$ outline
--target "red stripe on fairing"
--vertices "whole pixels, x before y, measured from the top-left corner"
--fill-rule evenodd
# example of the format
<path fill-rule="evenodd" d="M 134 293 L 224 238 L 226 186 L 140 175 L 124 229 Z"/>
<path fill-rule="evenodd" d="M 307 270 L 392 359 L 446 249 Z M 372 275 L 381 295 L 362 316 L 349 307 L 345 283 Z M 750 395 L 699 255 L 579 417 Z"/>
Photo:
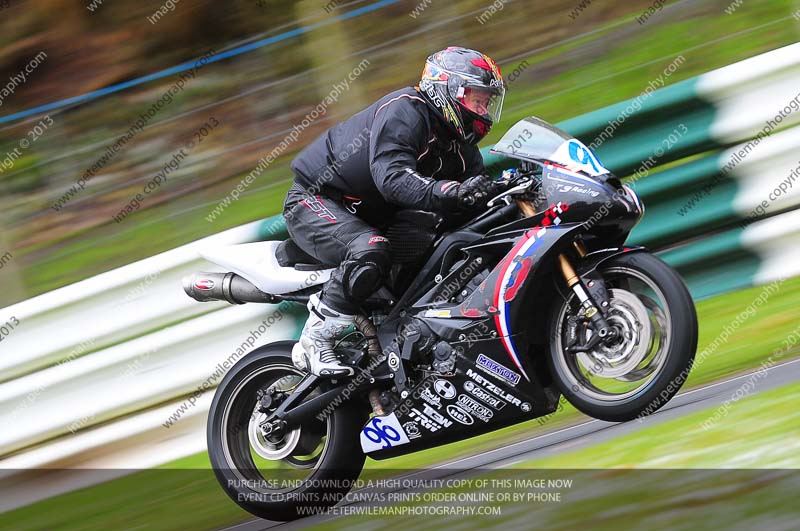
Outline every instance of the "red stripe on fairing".
<path fill-rule="evenodd" d="M 494 305 L 498 308 L 505 308 L 505 302 L 501 300 L 502 281 L 509 267 L 514 264 L 514 259 L 524 245 L 532 236 L 532 232 L 528 231 L 515 245 L 507 256 L 503 260 L 495 287 Z M 495 325 L 501 340 L 509 356 L 516 367 L 525 375 L 525 372 L 516 358 L 511 347 L 509 339 L 504 331 L 502 326 L 501 315 L 505 316 L 505 311 L 500 311 L 495 316 Z"/>
<path fill-rule="evenodd" d="M 495 321 L 495 325 L 497 329 L 500 336 L 501 341 L 514 362 L 517 363 L 513 359 L 513 357 L 505 344 L 504 336 L 502 330 L 501 322 L 500 317 L 499 311 L 494 317 Z"/>
<path fill-rule="evenodd" d="M 513 262 L 514 258 L 522 247 L 531 236 L 531 232 L 529 231 L 518 241 L 509 253 L 503 260 L 495 288 L 495 296 L 494 305 L 499 308 L 502 303 L 500 299 L 500 292 L 502 280 L 508 268 Z"/>
<path fill-rule="evenodd" d="M 462 311 L 462 315 L 465 317 L 473 318 L 477 318 L 483 316 L 483 312 L 481 310 L 474 308 L 467 308 Z"/>

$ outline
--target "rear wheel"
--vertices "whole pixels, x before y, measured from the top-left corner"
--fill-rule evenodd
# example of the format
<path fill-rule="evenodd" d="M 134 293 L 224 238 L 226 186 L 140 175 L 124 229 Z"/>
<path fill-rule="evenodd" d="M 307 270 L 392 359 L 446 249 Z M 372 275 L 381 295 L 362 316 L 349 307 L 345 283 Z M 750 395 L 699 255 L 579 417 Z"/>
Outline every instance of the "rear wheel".
<path fill-rule="evenodd" d="M 288 521 L 312 514 L 334 505 L 344 497 L 363 467 L 365 456 L 360 450 L 359 433 L 368 416 L 352 402 L 337 408 L 322 420 L 315 418 L 299 427 L 290 427 L 278 434 L 265 436 L 259 425 L 267 416 L 259 410 L 258 392 L 270 389 L 289 394 L 305 375 L 291 363 L 291 342 L 278 342 L 257 349 L 240 360 L 228 373 L 216 392 L 209 414 L 207 429 L 207 439 L 210 459 L 218 480 L 225 491 L 237 504 L 254 515 L 271 520 Z"/>
<path fill-rule="evenodd" d="M 684 283 L 676 271 L 655 256 L 645 253 L 631 253 L 613 257 L 597 268 L 606 283 L 610 298 L 606 321 L 618 331 L 616 343 L 607 346 L 600 343 L 588 352 L 568 352 L 565 346 L 572 325 L 580 343 L 586 344 L 593 334 L 589 327 L 577 326 L 569 319 L 578 312 L 580 304 L 574 293 L 559 307 L 554 308 L 550 326 L 550 352 L 548 362 L 558 388 L 577 409 L 595 418 L 610 421 L 625 421 L 655 412 L 677 393 L 688 375 L 694 358 L 697 342 L 697 322 L 694 304 Z"/>

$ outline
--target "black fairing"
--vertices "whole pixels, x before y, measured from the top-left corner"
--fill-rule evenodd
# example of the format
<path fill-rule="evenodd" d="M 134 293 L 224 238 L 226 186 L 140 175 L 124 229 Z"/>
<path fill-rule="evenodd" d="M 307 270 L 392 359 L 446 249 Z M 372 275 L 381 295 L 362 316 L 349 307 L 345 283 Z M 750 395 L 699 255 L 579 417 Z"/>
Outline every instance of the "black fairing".
<path fill-rule="evenodd" d="M 535 204 L 537 211 L 545 210 L 547 206 L 561 202 L 569 204 L 569 211 L 564 214 L 562 219 L 566 222 L 580 222 L 587 223 L 587 232 L 592 236 L 608 240 L 618 245 L 622 244 L 641 216 L 641 209 L 634 199 L 626 192 L 617 178 L 610 173 L 593 178 L 567 171 L 555 165 L 544 165 L 542 169 L 540 191 L 537 195 Z"/>
<path fill-rule="evenodd" d="M 538 214 L 523 218 L 514 203 L 497 207 L 455 232 L 440 237 L 431 254 L 378 331 L 380 343 L 405 361 L 406 372 L 415 380 L 409 394 L 393 411 L 398 427 L 408 435 L 408 441 L 397 445 L 386 439 L 386 446 L 366 452 L 373 458 L 382 459 L 452 442 L 552 413 L 557 407 L 560 395 L 553 385 L 546 367 L 547 319 L 554 304 L 561 304 L 564 281 L 558 266 L 558 255 L 567 253 L 580 273 L 592 273 L 599 263 L 617 254 L 641 249 L 621 246 L 644 210 L 636 195 L 606 170 L 589 149 L 562 131 L 532 117 L 519 123 L 507 134 L 509 148 L 501 153 L 520 159 L 520 170 L 536 175 L 538 186 L 527 189 Z M 421 365 L 412 346 L 419 338 L 403 342 L 401 332 L 410 324 L 456 349 L 456 360 L 453 374 L 424 377 L 431 370 L 413 371 Z M 581 260 L 574 245 L 578 240 L 591 252 Z M 573 162 L 553 160 L 556 155 L 571 154 Z M 541 141 L 515 144 L 520 139 L 535 138 L 539 133 Z"/>

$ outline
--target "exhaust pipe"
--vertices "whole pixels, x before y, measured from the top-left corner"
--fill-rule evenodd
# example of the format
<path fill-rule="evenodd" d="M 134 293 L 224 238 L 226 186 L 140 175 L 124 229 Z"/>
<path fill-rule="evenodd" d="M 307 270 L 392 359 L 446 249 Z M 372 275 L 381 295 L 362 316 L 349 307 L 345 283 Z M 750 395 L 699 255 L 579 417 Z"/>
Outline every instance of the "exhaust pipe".
<path fill-rule="evenodd" d="M 277 303 L 283 299 L 263 292 L 250 282 L 242 277 L 232 272 L 224 273 L 214 273 L 198 272 L 183 278 L 182 283 L 185 293 L 192 298 L 201 302 L 224 300 L 232 304 L 243 304 L 248 302 L 259 303 Z"/>

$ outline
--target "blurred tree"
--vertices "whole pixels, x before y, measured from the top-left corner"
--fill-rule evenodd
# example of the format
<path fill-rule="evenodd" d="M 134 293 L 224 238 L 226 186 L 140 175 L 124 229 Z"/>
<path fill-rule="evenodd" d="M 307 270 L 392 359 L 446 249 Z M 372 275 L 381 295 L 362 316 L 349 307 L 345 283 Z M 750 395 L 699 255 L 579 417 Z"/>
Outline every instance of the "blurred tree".
<path fill-rule="evenodd" d="M 326 26 L 323 30 L 306 33 L 302 37 L 302 49 L 309 61 L 311 67 L 322 67 L 311 75 L 318 90 L 317 96 L 320 101 L 328 95 L 335 84 L 341 83 L 363 59 L 369 59 L 369 55 L 359 54 L 347 57 L 357 52 L 349 39 L 349 32 L 358 31 L 358 25 L 352 24 L 350 20 L 335 22 Z M 352 81 L 348 80 L 349 87 L 330 111 L 354 113 L 369 104 L 369 100 L 359 79 Z M 320 0 L 301 0 L 293 5 L 297 19 L 317 17 L 325 13 Z M 335 16 L 339 12 L 333 11 L 330 16 Z"/>

